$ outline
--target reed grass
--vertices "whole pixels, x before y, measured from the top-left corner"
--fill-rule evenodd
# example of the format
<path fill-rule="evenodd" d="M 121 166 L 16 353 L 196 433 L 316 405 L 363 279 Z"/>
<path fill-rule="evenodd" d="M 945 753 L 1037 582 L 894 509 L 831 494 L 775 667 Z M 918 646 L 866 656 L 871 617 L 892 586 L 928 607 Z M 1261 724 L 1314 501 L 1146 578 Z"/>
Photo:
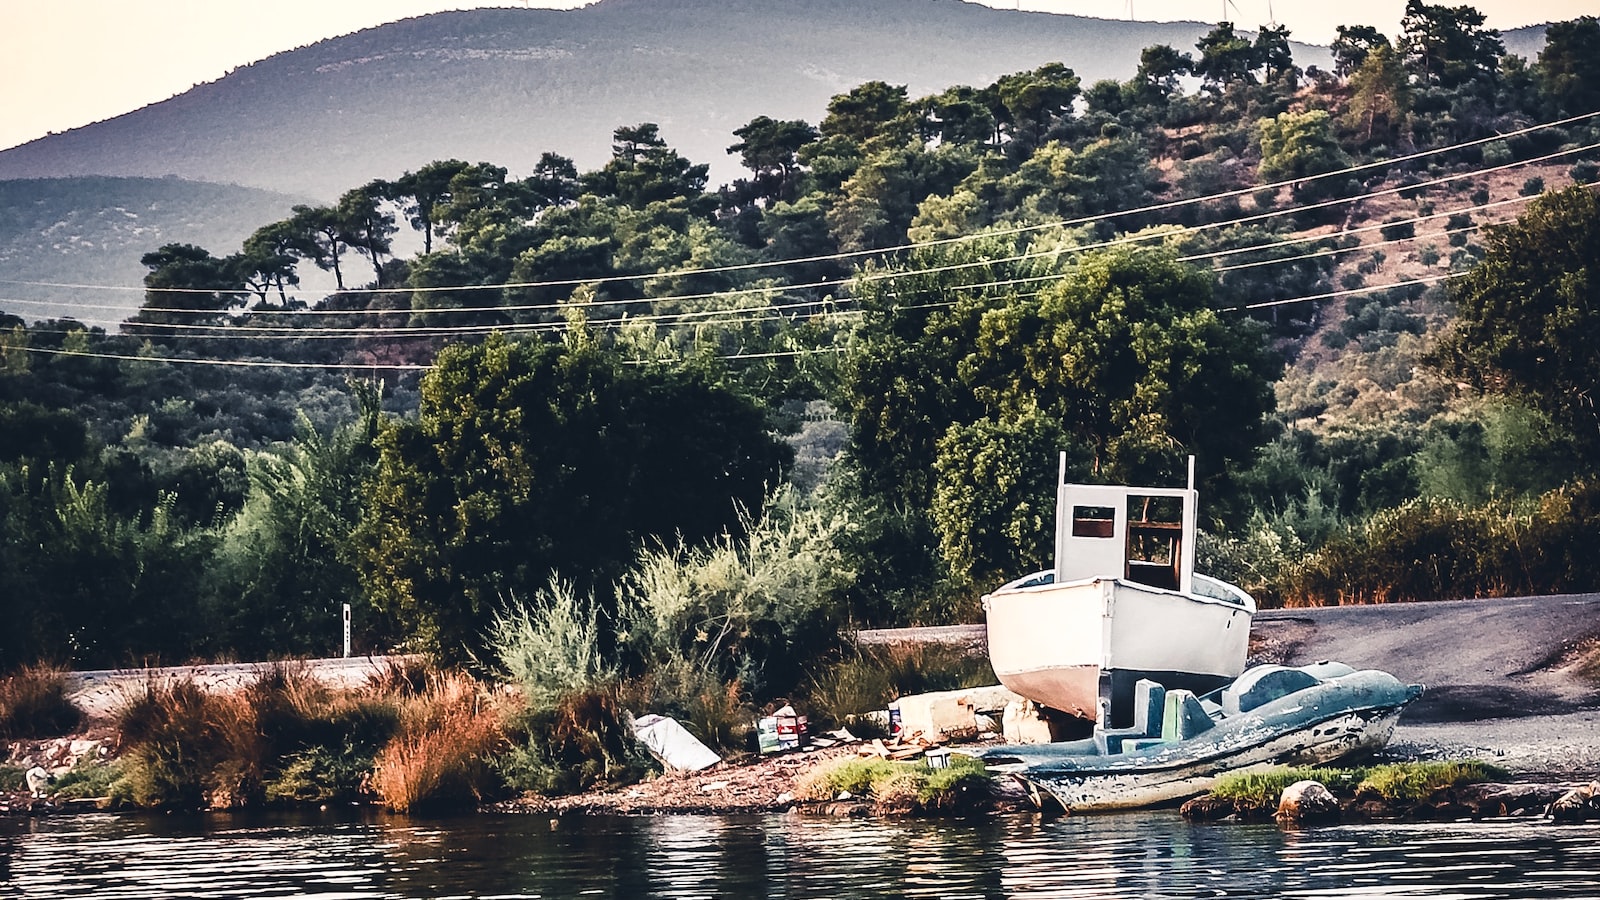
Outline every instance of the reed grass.
<path fill-rule="evenodd" d="M 26 667 L 0 681 L 0 739 L 33 739 L 63 736 L 75 732 L 82 720 L 82 713 L 69 699 L 67 693 L 67 670 L 55 666 L 39 664 Z"/>
<path fill-rule="evenodd" d="M 396 812 L 426 812 L 477 805 L 498 782 L 491 760 L 506 742 L 499 710 L 483 695 L 477 682 L 458 673 L 437 676 L 422 695 L 402 701 L 399 730 L 377 755 L 370 784 L 384 807 Z"/>

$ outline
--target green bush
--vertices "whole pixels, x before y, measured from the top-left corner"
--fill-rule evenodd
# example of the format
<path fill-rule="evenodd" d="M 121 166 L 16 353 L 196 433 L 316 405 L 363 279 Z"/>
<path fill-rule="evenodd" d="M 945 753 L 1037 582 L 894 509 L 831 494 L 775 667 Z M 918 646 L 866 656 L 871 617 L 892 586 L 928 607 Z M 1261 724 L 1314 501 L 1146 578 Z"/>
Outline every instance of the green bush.
<path fill-rule="evenodd" d="M 550 704 L 564 694 L 615 680 L 616 671 L 603 657 L 601 647 L 612 642 L 601 633 L 600 606 L 591 594 L 581 594 L 571 585 L 553 577 L 547 587 L 537 592 L 530 603 L 512 603 L 493 615 L 488 640 L 498 672 L 521 689 L 526 702 L 536 707 Z"/>
<path fill-rule="evenodd" d="M 373 769 L 374 757 L 357 751 L 351 743 L 338 748 L 315 746 L 296 752 L 281 760 L 275 774 L 266 780 L 263 791 L 265 799 L 272 803 L 312 803 L 353 802 L 361 799 L 364 781 Z"/>
<path fill-rule="evenodd" d="M 1392 220 L 1380 227 L 1380 233 L 1385 240 L 1397 240 L 1415 237 L 1415 223 L 1408 220 Z"/>
<path fill-rule="evenodd" d="M 800 682 L 808 662 L 839 647 L 837 595 L 853 578 L 839 550 L 839 536 L 851 526 L 847 517 L 807 505 L 787 486 L 770 497 L 759 520 L 746 522 L 742 539 L 726 535 L 705 547 L 661 547 L 643 554 L 620 588 L 619 629 L 642 672 L 678 661 L 714 675 L 722 684 L 739 684 L 758 697 L 782 696 Z"/>
<path fill-rule="evenodd" d="M 879 758 L 844 758 L 820 765 L 803 775 L 796 785 L 795 796 L 802 801 L 820 802 L 835 799 L 844 791 L 859 799 L 872 799 L 880 812 L 907 814 L 913 813 L 956 814 L 970 809 L 991 797 L 992 782 L 982 762 L 963 755 L 951 754 L 946 768 L 932 769 L 924 762 L 897 762 Z"/>

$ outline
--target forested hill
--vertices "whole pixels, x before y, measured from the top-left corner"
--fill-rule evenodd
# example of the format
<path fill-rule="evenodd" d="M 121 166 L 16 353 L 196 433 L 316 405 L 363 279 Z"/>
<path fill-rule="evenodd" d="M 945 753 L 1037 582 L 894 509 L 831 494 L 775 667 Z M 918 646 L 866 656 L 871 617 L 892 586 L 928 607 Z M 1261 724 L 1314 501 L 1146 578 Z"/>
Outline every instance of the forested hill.
<path fill-rule="evenodd" d="M 139 259 L 154 248 L 171 243 L 238 244 L 263 222 L 288 215 L 293 205 L 309 199 L 230 185 L 202 183 L 172 178 L 88 177 L 0 181 L 0 269 L 6 280 L 0 287 L 9 308 L 31 320 L 70 316 L 87 324 L 112 328 L 136 307 L 142 295 L 135 293 L 110 294 L 89 302 L 67 284 L 137 285 L 148 272 Z"/>
<path fill-rule="evenodd" d="M 906 85 L 913 97 L 958 84 L 987 85 L 1000 75 L 1059 61 L 1071 67 L 1087 86 L 1100 78 L 1130 78 L 1145 47 L 1162 44 L 1189 49 L 1210 27 L 1196 23 L 1141 23 L 1003 10 L 946 0 L 606 0 L 578 10 L 499 9 L 444 13 L 397 22 L 277 55 L 139 111 L 0 152 L 0 179 L 87 175 L 166 176 L 238 184 L 332 199 L 350 186 L 417 167 L 433 159 L 493 160 L 517 173 L 529 170 L 544 150 L 562 153 L 588 169 L 609 159 L 611 131 L 621 124 L 650 121 L 689 159 L 712 164 L 712 183 L 736 178 L 737 162 L 726 154 L 732 131 L 758 115 L 818 121 L 830 97 L 871 79 Z M 1299 44 L 1293 51 L 1301 66 L 1319 63 L 1325 53 Z"/>

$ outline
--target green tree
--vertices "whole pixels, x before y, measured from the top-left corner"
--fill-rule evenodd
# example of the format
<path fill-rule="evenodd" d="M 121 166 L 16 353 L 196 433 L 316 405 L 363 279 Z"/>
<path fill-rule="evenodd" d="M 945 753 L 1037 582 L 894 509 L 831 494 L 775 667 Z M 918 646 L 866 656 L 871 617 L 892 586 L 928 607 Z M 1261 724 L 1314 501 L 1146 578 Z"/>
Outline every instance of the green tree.
<path fill-rule="evenodd" d="M 732 133 L 741 141 L 727 148 L 729 154 L 738 154 L 743 165 L 754 174 L 757 194 L 771 202 L 793 200 L 797 174 L 801 170 L 797 152 L 820 137 L 818 131 L 806 122 L 799 120 L 778 121 L 765 116 L 759 116 Z"/>
<path fill-rule="evenodd" d="M 1399 47 L 1408 69 L 1425 84 L 1450 89 L 1481 80 L 1492 82 L 1499 67 L 1499 60 L 1505 49 L 1498 30 L 1484 28 L 1485 14 L 1470 6 L 1450 7 L 1426 4 L 1418 0 L 1408 0 L 1401 23 L 1402 32 Z"/>
<path fill-rule="evenodd" d="M 389 185 L 388 198 L 398 203 L 411 226 L 422 233 L 424 241 L 423 255 L 433 251 L 433 240 L 440 224 L 435 217 L 437 208 L 449 201 L 452 180 L 468 168 L 468 164 L 460 160 L 432 161 L 415 172 L 408 171 Z"/>
<path fill-rule="evenodd" d="M 1261 149 L 1260 178 L 1265 182 L 1299 179 L 1331 172 L 1351 166 L 1352 161 L 1339 146 L 1335 138 L 1329 114 L 1324 110 L 1309 110 L 1302 113 L 1285 112 L 1273 119 L 1261 119 L 1257 126 Z M 1297 201 L 1314 200 L 1337 193 L 1340 186 L 1337 178 L 1295 183 L 1291 190 Z"/>
<path fill-rule="evenodd" d="M 710 165 L 691 163 L 666 144 L 654 122 L 620 127 L 613 134 L 612 157 L 601 169 L 583 176 L 582 183 L 586 191 L 614 198 L 639 210 L 651 203 L 681 199 L 689 201 L 700 211 L 709 211 L 715 204 L 694 203 L 703 196 Z"/>
<path fill-rule="evenodd" d="M 881 135 L 887 135 L 890 142 L 898 144 L 911 137 L 904 116 L 910 108 L 905 86 L 893 86 L 881 81 L 869 81 L 831 99 L 819 128 L 822 137 L 840 137 L 861 145 Z"/>
<path fill-rule="evenodd" d="M 1071 117 L 1073 103 L 1081 93 L 1081 81 L 1071 69 L 1059 63 L 1051 63 L 1034 70 L 1002 76 L 995 84 L 996 93 L 1007 114 L 1007 122 L 1014 138 L 1022 140 L 1028 149 L 1039 146 L 1054 125 Z"/>
<path fill-rule="evenodd" d="M 1490 229 L 1485 257 L 1451 291 L 1459 312 L 1454 327 L 1441 343 L 1436 359 L 1446 372 L 1489 392 L 1511 395 L 1571 431 L 1589 467 L 1600 463 L 1600 414 L 1593 395 L 1600 380 L 1600 350 L 1593 337 L 1600 332 L 1600 205 L 1591 192 L 1576 186 L 1537 198 L 1513 224 Z"/>
<path fill-rule="evenodd" d="M 1286 25 L 1263 26 L 1258 32 L 1252 48 L 1255 65 L 1264 69 L 1266 82 L 1276 82 L 1286 74 L 1298 75 L 1299 69 L 1294 65 L 1289 40 L 1290 33 Z"/>
<path fill-rule="evenodd" d="M 1142 51 L 1135 81 L 1139 88 L 1139 100 L 1164 104 L 1180 90 L 1179 78 L 1193 70 L 1195 60 L 1188 54 L 1179 52 L 1168 44 L 1149 46 Z"/>
<path fill-rule="evenodd" d="M 1394 142 L 1403 132 L 1411 103 L 1410 89 L 1405 71 L 1394 51 L 1385 43 L 1373 48 L 1349 79 L 1351 94 L 1345 120 L 1348 126 L 1362 131 L 1364 140 L 1369 142 L 1379 135 L 1387 142 Z"/>
<path fill-rule="evenodd" d="M 280 306 L 287 308 L 290 304 L 286 289 L 299 285 L 299 279 L 296 269 L 297 260 L 315 257 L 317 250 L 305 233 L 288 219 L 261 227 L 245 240 L 235 263 L 237 272 L 263 304 L 269 291 L 277 291 Z"/>
<path fill-rule="evenodd" d="M 145 276 L 146 298 L 139 312 L 128 319 L 138 334 L 169 335 L 177 333 L 179 327 L 224 324 L 227 310 L 244 304 L 244 284 L 235 265 L 228 260 L 214 257 L 205 249 L 194 245 L 172 243 L 141 257 L 140 263 L 151 271 Z"/>
<path fill-rule="evenodd" d="M 576 330 L 562 343 L 512 342 L 496 336 L 477 346 L 448 346 L 423 380 L 421 406 L 416 420 L 389 423 L 378 438 L 379 466 L 368 490 L 365 517 L 356 537 L 363 585 L 377 606 L 405 626 L 416 645 L 451 660 L 479 651 L 492 611 L 512 594 L 530 596 L 557 571 L 586 589 L 601 590 L 620 574 L 643 541 L 678 535 L 693 544 L 737 525 L 739 508 L 755 508 L 785 459 L 782 446 L 767 433 L 763 414 L 748 401 L 718 386 L 704 374 L 625 366 Z"/>
<path fill-rule="evenodd" d="M 335 211 L 335 218 L 345 245 L 366 253 L 373 268 L 375 286 L 383 286 L 383 257 L 390 252 L 392 235 L 397 231 L 393 214 L 384 209 L 383 200 L 390 191 L 382 181 L 376 181 L 342 194 Z"/>
<path fill-rule="evenodd" d="M 1171 480 L 1188 452 L 1198 456 L 1206 481 L 1220 489 L 1227 468 L 1250 457 L 1265 436 L 1263 418 L 1273 403 L 1269 386 L 1276 372 L 1257 330 L 1248 324 L 1222 321 L 1211 308 L 1211 280 L 1164 251 L 1122 250 L 1076 256 L 1051 286 L 1036 294 L 977 285 L 1048 274 L 1053 265 L 1041 261 L 1022 266 L 981 262 L 1017 254 L 1001 241 L 974 241 L 962 246 L 918 250 L 904 278 L 877 277 L 857 286 L 866 317 L 847 359 L 840 405 L 852 423 L 850 457 L 866 498 L 887 508 L 936 513 L 945 577 L 958 579 L 1005 571 L 1038 559 L 1033 536 L 1024 536 L 1013 505 L 1030 483 L 1022 479 L 984 487 L 983 476 L 961 472 L 962 459 L 990 474 L 1017 460 L 1038 456 L 1048 441 L 1073 451 L 1075 477 L 1140 482 Z M 1052 459 L 1034 462 L 1050 471 Z M 884 562 L 903 569 L 904 559 Z"/>
<path fill-rule="evenodd" d="M 1192 68 L 1193 73 L 1202 78 L 1207 88 L 1220 93 L 1235 83 L 1255 84 L 1253 71 L 1257 66 L 1255 49 L 1251 42 L 1235 32 L 1233 22 L 1221 22 L 1197 42 L 1196 47 L 1201 53 Z"/>
<path fill-rule="evenodd" d="M 1600 20 L 1593 16 L 1584 16 L 1570 21 L 1550 24 L 1546 31 L 1546 43 L 1539 55 L 1535 68 L 1541 89 L 1550 104 L 1559 115 L 1571 115 L 1600 109 L 1600 54 L 1595 51 L 1600 45 Z"/>
<path fill-rule="evenodd" d="M 1348 77 L 1361 67 L 1371 53 L 1380 48 L 1392 48 L 1389 39 L 1375 27 L 1363 25 L 1351 26 L 1339 25 L 1336 30 L 1337 36 L 1330 46 L 1334 60 L 1334 72 L 1341 77 Z"/>
<path fill-rule="evenodd" d="M 351 603 L 356 625 L 352 634 L 357 652 L 384 652 L 397 637 L 394 628 L 367 603 L 353 564 L 350 539 L 360 519 L 362 488 L 376 462 L 375 442 L 379 421 L 377 389 L 354 385 L 362 413 L 357 420 L 322 435 L 302 413 L 295 441 L 252 456 L 249 461 L 249 491 L 241 510 L 222 530 L 214 564 L 208 573 L 212 586 L 207 619 L 221 644 L 251 659 L 285 654 L 330 655 L 338 647 L 341 604 Z"/>

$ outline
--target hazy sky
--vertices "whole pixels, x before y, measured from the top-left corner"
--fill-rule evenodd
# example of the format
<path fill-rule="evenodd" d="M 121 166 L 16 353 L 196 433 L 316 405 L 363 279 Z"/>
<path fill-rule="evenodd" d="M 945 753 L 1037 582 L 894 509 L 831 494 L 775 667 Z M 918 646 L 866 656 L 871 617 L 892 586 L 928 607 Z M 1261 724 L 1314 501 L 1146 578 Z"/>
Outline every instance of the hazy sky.
<path fill-rule="evenodd" d="M 71 0 L 0 0 L 0 149 L 107 118 L 174 96 L 199 83 L 215 80 L 234 67 L 325 38 L 416 15 L 476 6 L 523 6 L 570 8 L 585 5 L 585 0 L 530 0 L 526 2 L 473 2 L 466 0 Z M 1392 34 L 1397 28 L 1406 0 L 1275 0 L 1053 0 L 981 0 L 996 8 L 1065 13 L 1120 19 L 1217 21 L 1222 15 L 1248 29 L 1274 18 L 1289 27 L 1295 39 L 1327 44 L 1338 24 L 1370 24 Z M 1596 0 L 1489 0 L 1474 4 L 1486 12 L 1491 27 L 1506 29 L 1595 13 Z"/>

